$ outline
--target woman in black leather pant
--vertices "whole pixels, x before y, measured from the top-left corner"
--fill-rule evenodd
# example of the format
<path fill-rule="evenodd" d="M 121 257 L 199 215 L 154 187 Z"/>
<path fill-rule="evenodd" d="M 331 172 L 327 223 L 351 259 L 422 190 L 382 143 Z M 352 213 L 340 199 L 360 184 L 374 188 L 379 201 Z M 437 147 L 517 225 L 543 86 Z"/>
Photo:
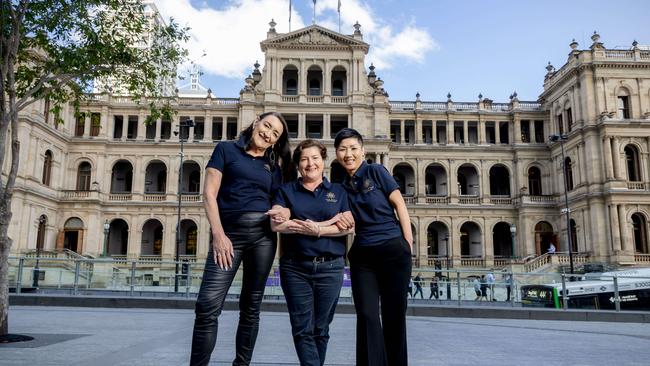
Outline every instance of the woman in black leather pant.
<path fill-rule="evenodd" d="M 192 340 L 191 365 L 207 365 L 216 342 L 219 317 L 228 291 L 239 266 L 243 261 L 243 279 L 239 306 L 240 314 L 236 337 L 236 353 L 233 365 L 250 365 L 259 325 L 259 313 L 265 285 L 276 251 L 275 233 L 271 233 L 268 212 L 271 207 L 271 199 L 282 182 L 293 180 L 295 173 L 291 161 L 287 125 L 283 117 L 277 111 L 261 114 L 241 135 L 238 141 L 221 142 L 217 145 L 207 166 L 204 190 L 204 205 L 211 228 L 211 243 L 195 310 L 196 315 Z"/>

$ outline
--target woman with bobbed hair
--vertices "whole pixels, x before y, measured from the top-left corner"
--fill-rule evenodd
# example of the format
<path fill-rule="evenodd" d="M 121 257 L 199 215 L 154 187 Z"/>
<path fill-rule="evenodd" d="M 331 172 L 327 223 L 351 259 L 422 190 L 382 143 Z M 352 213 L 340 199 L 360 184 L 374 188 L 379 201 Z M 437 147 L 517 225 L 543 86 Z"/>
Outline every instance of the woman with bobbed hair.
<path fill-rule="evenodd" d="M 334 142 L 337 160 L 347 172 L 343 184 L 348 194 L 350 207 L 355 223 L 355 238 L 348 255 L 350 263 L 351 281 L 354 303 L 357 314 L 356 351 L 356 366 L 404 366 L 408 365 L 406 333 L 407 290 L 411 274 L 411 248 L 413 239 L 409 215 L 398 185 L 384 166 L 366 163 L 362 136 L 355 129 L 345 128 L 337 133 Z"/>
<path fill-rule="evenodd" d="M 190 365 L 207 365 L 216 342 L 219 316 L 222 310 L 227 293 L 240 264 L 243 263 L 242 287 L 239 302 L 240 315 L 236 335 L 236 353 L 233 365 L 250 365 L 258 331 L 260 307 L 266 282 L 276 253 L 276 235 L 271 231 L 268 213 L 271 207 L 272 199 L 282 182 L 291 181 L 295 176 L 295 171 L 292 167 L 287 124 L 281 114 L 276 112 L 268 112 L 260 115 L 242 132 L 236 141 L 220 142 L 215 148 L 207 165 L 203 196 L 205 210 L 210 226 L 210 246 L 195 309 L 195 316 Z"/>

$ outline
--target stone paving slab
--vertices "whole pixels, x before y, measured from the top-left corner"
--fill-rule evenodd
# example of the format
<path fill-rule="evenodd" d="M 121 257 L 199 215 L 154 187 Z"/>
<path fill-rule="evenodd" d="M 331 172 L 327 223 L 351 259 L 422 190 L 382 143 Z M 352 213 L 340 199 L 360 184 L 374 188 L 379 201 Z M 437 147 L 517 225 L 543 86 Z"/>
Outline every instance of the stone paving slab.
<path fill-rule="evenodd" d="M 650 357 L 650 323 L 615 323 L 568 321 L 419 317 L 408 317 L 409 365 L 448 365 L 453 366 L 476 365 L 569 365 L 573 366 L 613 364 L 646 366 Z M 188 365 L 193 318 L 192 310 L 127 309 L 15 306 L 10 308 L 10 332 L 35 336 L 43 344 L 28 348 L 16 344 L 0 345 L 0 365 L 72 365 L 167 366 Z M 292 342 L 287 313 L 263 312 L 261 319 L 261 328 L 253 361 L 254 366 L 298 365 Z M 337 366 L 354 365 L 355 316 L 350 314 L 337 314 L 332 325 L 330 343 L 326 365 Z M 220 318 L 219 336 L 211 365 L 230 365 L 234 352 L 234 335 L 238 312 L 225 311 Z M 58 339 L 62 341 L 47 343 L 42 339 Z"/>

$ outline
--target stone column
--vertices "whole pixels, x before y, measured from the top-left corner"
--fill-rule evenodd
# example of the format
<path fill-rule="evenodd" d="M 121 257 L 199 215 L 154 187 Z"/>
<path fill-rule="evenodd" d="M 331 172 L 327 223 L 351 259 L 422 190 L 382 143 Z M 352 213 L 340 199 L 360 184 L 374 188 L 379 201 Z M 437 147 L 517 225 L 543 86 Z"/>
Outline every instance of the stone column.
<path fill-rule="evenodd" d="M 500 123 L 499 121 L 495 121 L 495 144 L 500 144 Z"/>
<path fill-rule="evenodd" d="M 469 121 L 465 120 L 463 122 L 463 136 L 464 144 L 468 144 L 469 140 L 468 129 L 468 122 Z"/>
<path fill-rule="evenodd" d="M 323 139 L 331 139 L 331 114 L 327 113 L 323 115 Z"/>
<path fill-rule="evenodd" d="M 622 170 L 620 166 L 621 165 L 620 158 L 620 145 L 619 138 L 614 136 L 613 141 L 613 161 L 614 175 L 616 180 L 626 180 L 622 177 L 621 170 Z"/>
<path fill-rule="evenodd" d="M 610 180 L 614 178 L 612 167 L 613 162 L 612 159 L 611 138 L 608 135 L 603 138 L 603 148 L 604 154 L 605 172 L 606 180 Z"/>
<path fill-rule="evenodd" d="M 513 128 L 514 132 L 513 133 L 514 135 L 512 140 L 514 144 L 521 143 L 522 143 L 521 122 L 520 118 L 518 114 L 517 113 L 514 117 L 513 122 Z M 529 132 L 530 130 L 530 125 L 529 127 Z"/>
<path fill-rule="evenodd" d="M 298 138 L 303 140 L 306 136 L 306 115 L 304 114 L 299 114 L 298 119 Z"/>
<path fill-rule="evenodd" d="M 84 128 L 83 137 L 89 137 L 90 135 L 91 120 L 90 115 L 91 117 L 90 113 L 86 113 L 85 115 L 84 113 Z"/>
<path fill-rule="evenodd" d="M 448 115 L 447 120 L 447 143 L 450 144 L 454 143 L 455 142 L 454 133 L 454 129 L 453 122 Z"/>
<path fill-rule="evenodd" d="M 157 142 L 159 142 L 161 137 L 161 133 L 162 121 L 160 118 L 155 121 L 156 127 L 154 140 Z"/>
<path fill-rule="evenodd" d="M 126 141 L 128 133 L 129 120 L 129 116 L 127 115 L 122 115 L 122 130 L 121 141 Z"/>
<path fill-rule="evenodd" d="M 630 252 L 630 244 L 626 234 L 628 230 L 627 220 L 625 214 L 625 204 L 618 204 L 618 216 L 619 226 L 618 228 L 620 231 L 621 249 L 625 252 Z"/>
<path fill-rule="evenodd" d="M 172 118 L 171 123 L 171 128 L 170 141 L 178 142 L 180 133 L 179 126 L 179 118 L 180 118 L 178 114 L 174 114 Z M 179 135 L 174 134 L 174 131 L 179 131 Z"/>
<path fill-rule="evenodd" d="M 619 224 L 619 219 L 617 207 L 615 204 L 609 205 L 611 232 L 612 236 L 613 246 L 614 253 L 618 253 L 622 250 Z"/>
<path fill-rule="evenodd" d="M 415 125 L 415 143 L 418 144 L 423 144 L 423 138 L 422 134 L 423 128 L 422 124 L 423 122 L 421 118 L 418 114 L 416 114 Z"/>
<path fill-rule="evenodd" d="M 400 138 L 399 142 L 400 144 L 404 144 L 405 142 L 405 122 L 404 120 L 400 120 Z"/>
<path fill-rule="evenodd" d="M 479 116 L 478 127 L 478 138 L 479 144 L 484 144 L 486 143 L 485 134 L 485 122 L 481 116 Z"/>
<path fill-rule="evenodd" d="M 207 110 L 205 114 L 204 127 L 204 134 L 203 141 L 206 141 L 211 142 L 212 140 L 212 127 L 213 129 L 212 121 L 212 117 L 211 115 Z"/>
<path fill-rule="evenodd" d="M 580 169 L 579 170 L 579 180 L 578 184 L 581 185 L 587 185 L 589 180 L 587 172 L 586 161 L 587 159 L 586 154 L 585 147 L 584 143 L 580 143 L 577 147 L 579 152 L 578 156 Z"/>
<path fill-rule="evenodd" d="M 144 110 L 141 110 L 138 116 L 136 139 L 139 141 L 143 141 L 145 139 L 146 135 L 146 127 L 144 123 L 144 122 L 146 118 Z"/>

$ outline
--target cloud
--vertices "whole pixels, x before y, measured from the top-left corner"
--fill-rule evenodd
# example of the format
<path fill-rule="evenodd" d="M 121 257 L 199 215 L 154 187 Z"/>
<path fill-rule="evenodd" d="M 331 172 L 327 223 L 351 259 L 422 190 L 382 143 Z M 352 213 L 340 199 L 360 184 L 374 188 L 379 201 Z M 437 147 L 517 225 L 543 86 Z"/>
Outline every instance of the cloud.
<path fill-rule="evenodd" d="M 205 73 L 231 78 L 243 78 L 251 71 L 253 63 L 257 60 L 264 65 L 263 54 L 260 49 L 259 42 L 265 39 L 271 17 L 277 22 L 276 30 L 280 33 L 288 32 L 288 0 L 231 0 L 219 8 L 210 7 L 207 2 L 200 2 L 197 8 L 188 0 L 155 0 L 158 8 L 165 19 L 172 17 L 180 24 L 191 27 L 190 34 L 191 38 L 186 46 L 190 52 L 190 58 L 197 62 Z M 370 52 L 366 59 L 368 63 L 372 62 L 380 69 L 387 69 L 403 62 L 423 62 L 428 51 L 439 49 L 438 45 L 427 31 L 416 26 L 415 20 L 405 25 L 390 25 L 373 11 L 369 4 L 361 0 L 342 0 L 341 15 L 341 32 L 350 35 L 353 31 L 353 25 L 358 21 L 362 26 L 361 30 L 365 41 L 371 45 Z M 338 0 L 319 0 L 317 4 L 317 24 L 338 31 Z M 312 12 L 306 13 L 304 19 L 297 11 L 297 4 L 304 12 L 305 4 L 294 0 L 292 12 L 292 31 L 311 23 Z M 311 0 L 307 7 L 311 10 Z"/>

